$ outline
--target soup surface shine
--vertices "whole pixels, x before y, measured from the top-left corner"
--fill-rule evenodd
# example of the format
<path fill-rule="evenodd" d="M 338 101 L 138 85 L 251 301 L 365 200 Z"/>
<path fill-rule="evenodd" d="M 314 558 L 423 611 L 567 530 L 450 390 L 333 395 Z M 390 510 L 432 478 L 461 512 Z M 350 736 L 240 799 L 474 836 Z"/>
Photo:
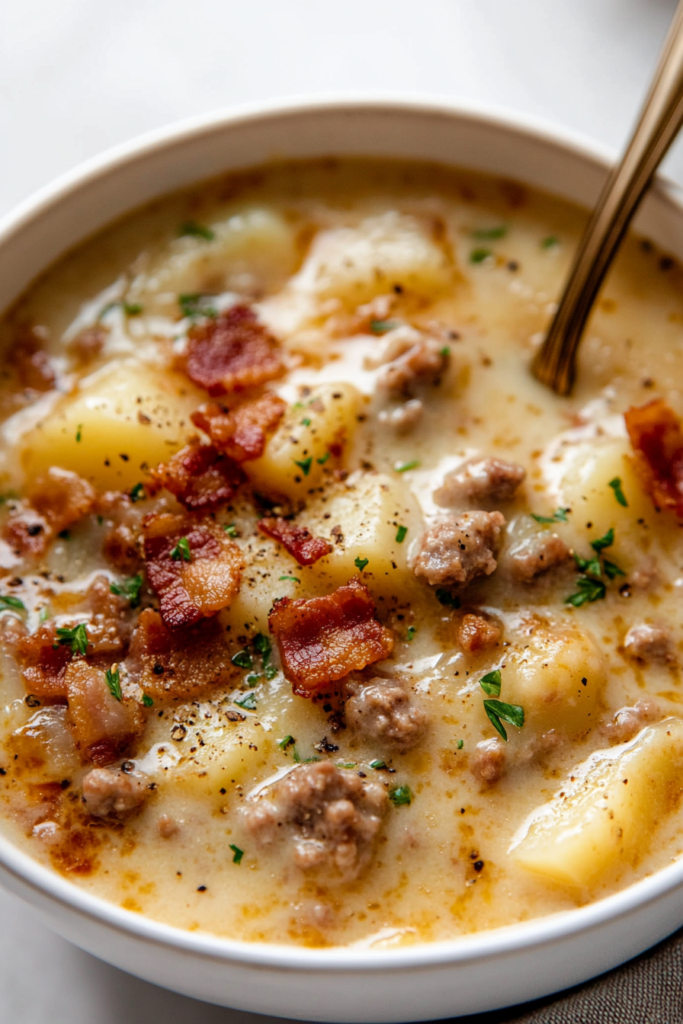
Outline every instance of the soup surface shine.
<path fill-rule="evenodd" d="M 573 908 L 624 887 L 676 860 L 683 850 L 680 590 L 683 585 L 683 284 L 679 265 L 645 240 L 627 239 L 589 326 L 574 395 L 561 400 L 532 379 L 528 365 L 546 327 L 585 219 L 581 210 L 513 183 L 419 164 L 330 161 L 273 167 L 216 181 L 142 209 L 77 249 L 38 280 L 1 322 L 0 445 L 0 803 L 3 830 L 23 849 L 88 891 L 160 922 L 249 941 L 382 948 L 448 938 Z"/>

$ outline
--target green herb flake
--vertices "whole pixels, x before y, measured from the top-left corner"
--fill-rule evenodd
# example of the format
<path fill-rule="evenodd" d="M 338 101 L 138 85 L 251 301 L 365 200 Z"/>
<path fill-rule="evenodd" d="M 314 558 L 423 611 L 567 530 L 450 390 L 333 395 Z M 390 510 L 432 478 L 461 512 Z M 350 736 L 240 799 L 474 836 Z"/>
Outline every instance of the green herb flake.
<path fill-rule="evenodd" d="M 191 562 L 191 553 L 188 539 L 185 537 L 181 537 L 170 553 L 171 557 L 174 561 L 182 560 L 186 562 Z"/>
<path fill-rule="evenodd" d="M 616 499 L 619 504 L 624 507 L 628 507 L 628 502 L 623 492 L 621 478 L 615 477 L 610 481 L 608 485 L 613 491 Z"/>
<path fill-rule="evenodd" d="M 179 237 L 193 237 L 200 238 L 206 241 L 213 241 L 215 238 L 215 233 L 212 229 L 200 224 L 193 220 L 189 220 L 180 225 L 179 232 Z"/>
<path fill-rule="evenodd" d="M 139 482 L 133 486 L 129 492 L 129 498 L 134 503 L 144 499 L 146 495 L 144 484 Z"/>
<path fill-rule="evenodd" d="M 123 301 L 123 310 L 127 316 L 136 316 L 140 315 L 143 311 L 143 305 L 136 303 L 130 303 Z"/>
<path fill-rule="evenodd" d="M 451 353 L 451 350 L 449 346 L 444 346 L 443 348 L 439 350 L 439 355 L 445 358 L 449 357 Z"/>
<path fill-rule="evenodd" d="M 435 596 L 439 603 L 446 607 L 450 607 L 456 609 L 460 608 L 461 605 L 460 598 L 454 595 L 446 589 L 442 588 L 437 588 L 435 592 Z"/>
<path fill-rule="evenodd" d="M 403 525 L 399 525 L 395 538 L 396 542 L 400 544 L 404 541 L 408 531 L 408 527 Z"/>
<path fill-rule="evenodd" d="M 336 762 L 336 766 L 340 768 L 347 769 L 352 769 L 356 767 L 356 762 Z"/>
<path fill-rule="evenodd" d="M 413 798 L 413 794 L 408 784 L 405 784 L 394 788 L 389 791 L 389 797 L 395 806 L 410 805 Z"/>
<path fill-rule="evenodd" d="M 39 616 L 39 623 L 42 624 L 50 617 L 49 607 L 46 605 L 40 609 Z"/>
<path fill-rule="evenodd" d="M 264 658 L 268 658 L 270 656 L 272 649 L 271 642 L 268 636 L 259 633 L 254 637 L 253 644 L 254 650 Z"/>
<path fill-rule="evenodd" d="M 106 683 L 112 697 L 120 703 L 122 702 L 122 692 L 120 682 L 120 674 L 117 668 L 109 668 L 105 672 Z"/>
<path fill-rule="evenodd" d="M 503 225 L 493 227 L 477 229 L 471 232 L 472 237 L 478 240 L 496 240 L 505 237 L 508 231 L 507 226 Z"/>
<path fill-rule="evenodd" d="M 399 325 L 398 321 L 389 319 L 371 319 L 369 325 L 371 333 L 378 335 L 384 334 L 398 327 Z"/>
<path fill-rule="evenodd" d="M 259 681 L 263 678 L 262 673 L 251 673 L 247 675 L 246 680 L 248 686 L 253 687 L 257 685 Z"/>
<path fill-rule="evenodd" d="M 301 425 L 302 425 L 306 427 L 310 427 L 312 423 L 312 420 L 308 417 L 304 417 L 301 421 Z"/>
<path fill-rule="evenodd" d="M 292 575 L 285 574 L 280 576 L 279 579 L 281 581 L 287 581 L 287 580 L 296 582 L 298 585 L 302 581 L 298 578 Z"/>
<path fill-rule="evenodd" d="M 464 745 L 464 740 L 460 739 L 457 743 L 457 749 L 459 750 L 463 749 Z"/>
<path fill-rule="evenodd" d="M 591 542 L 591 547 L 598 553 L 599 553 L 606 548 L 612 546 L 614 542 L 614 528 L 610 528 L 610 530 L 600 538 L 597 539 Z"/>
<path fill-rule="evenodd" d="M 550 249 L 555 247 L 559 245 L 560 241 L 558 237 L 554 235 L 552 235 L 544 238 L 541 242 L 541 248 L 546 249 Z"/>
<path fill-rule="evenodd" d="M 178 303 L 182 314 L 184 318 L 194 319 L 200 316 L 211 317 L 216 317 L 218 314 L 216 309 L 210 305 L 211 296 L 199 293 L 192 293 L 178 295 Z"/>
<path fill-rule="evenodd" d="M 310 456 L 302 460 L 293 460 L 295 464 L 302 470 L 304 476 L 308 476 L 312 465 L 313 458 L 314 457 Z"/>
<path fill-rule="evenodd" d="M 356 557 L 353 564 L 357 567 L 360 572 L 364 571 L 364 570 L 369 563 L 369 559 L 367 558 Z"/>
<path fill-rule="evenodd" d="M 283 752 L 286 752 L 289 747 L 294 745 L 296 741 L 293 736 L 289 734 L 282 739 L 277 741 L 277 744 Z"/>
<path fill-rule="evenodd" d="M 602 574 L 602 569 L 599 557 L 595 556 L 590 559 L 585 559 L 574 553 L 574 560 L 578 568 L 583 572 L 590 576 L 599 578 Z"/>
<path fill-rule="evenodd" d="M 490 699 L 483 702 L 486 713 L 489 719 L 504 740 L 508 741 L 507 733 L 502 723 L 504 721 L 517 727 L 521 728 L 524 724 L 525 717 L 523 708 L 521 706 L 508 704 L 498 700 Z"/>
<path fill-rule="evenodd" d="M 406 637 L 406 642 L 412 642 L 415 636 L 417 631 L 416 627 L 411 625 L 407 628 Z"/>
<path fill-rule="evenodd" d="M 233 863 L 239 866 L 241 862 L 244 855 L 244 851 L 234 844 L 229 844 L 229 848 L 233 853 Z"/>
<path fill-rule="evenodd" d="M 577 591 L 566 598 L 564 603 L 569 604 L 575 607 L 580 607 L 586 603 L 592 603 L 598 600 L 605 598 L 606 592 L 606 586 L 601 580 L 595 579 L 588 576 L 580 576 L 577 582 Z"/>
<path fill-rule="evenodd" d="M 476 248 L 471 251 L 469 259 L 471 264 L 481 264 L 493 254 L 489 248 Z"/>
<path fill-rule="evenodd" d="M 490 672 L 480 679 L 480 686 L 488 696 L 498 697 L 500 695 L 502 682 L 501 675 L 501 671 L 498 669 Z"/>
<path fill-rule="evenodd" d="M 316 461 L 319 465 L 323 465 L 327 462 L 330 457 L 330 453 L 328 450 L 324 455 L 317 458 Z"/>
<path fill-rule="evenodd" d="M 395 472 L 399 473 L 403 473 L 417 468 L 421 465 L 420 460 L 416 459 L 414 460 L 402 463 L 398 463 L 394 465 Z"/>
<path fill-rule="evenodd" d="M 87 651 L 88 641 L 86 623 L 81 623 L 72 628 L 58 627 L 56 630 L 57 643 L 52 645 L 55 648 L 59 646 L 70 646 L 72 653 L 77 654 L 85 655 Z"/>
<path fill-rule="evenodd" d="M 142 704 L 146 707 L 151 707 L 154 705 L 154 701 L 152 697 L 146 693 L 143 692 L 142 697 Z"/>
<path fill-rule="evenodd" d="M 26 610 L 23 602 L 18 598 L 11 595 L 0 595 L 0 605 L 6 608 L 20 610 Z"/>
<path fill-rule="evenodd" d="M 253 660 L 249 650 L 244 649 L 235 653 L 231 658 L 232 664 L 240 668 L 247 669 L 253 668 Z"/>
<path fill-rule="evenodd" d="M 246 710 L 255 711 L 257 706 L 256 694 L 252 691 L 247 693 L 240 697 L 234 698 L 234 703 L 238 706 Z"/>
<path fill-rule="evenodd" d="M 233 522 L 229 524 L 225 524 L 223 528 L 225 532 L 229 537 L 234 538 L 238 536 L 238 531 L 236 526 Z"/>
<path fill-rule="evenodd" d="M 378 770 L 386 770 L 387 766 L 385 761 L 377 759 L 370 762 L 369 765 L 371 769 Z"/>
<path fill-rule="evenodd" d="M 83 424 L 81 423 L 82 424 L 78 424 L 75 439 L 77 443 L 80 443 L 82 439 L 82 434 Z"/>
<path fill-rule="evenodd" d="M 613 580 L 619 576 L 626 576 L 625 572 L 615 563 L 604 558 L 603 563 L 604 572 L 610 580 Z"/>
<path fill-rule="evenodd" d="M 277 667 L 271 664 L 267 664 L 269 665 L 264 665 L 264 675 L 267 680 L 272 680 L 278 673 Z"/>
<path fill-rule="evenodd" d="M 567 515 L 571 510 L 570 508 L 559 508 L 549 517 L 530 513 L 531 518 L 540 524 L 549 525 L 558 522 L 568 522 Z"/>
<path fill-rule="evenodd" d="M 141 574 L 136 574 L 135 576 L 126 578 L 119 583 L 110 583 L 110 590 L 114 595 L 125 597 L 129 602 L 131 608 L 137 608 L 140 603 L 140 594 L 143 582 L 143 578 Z"/>

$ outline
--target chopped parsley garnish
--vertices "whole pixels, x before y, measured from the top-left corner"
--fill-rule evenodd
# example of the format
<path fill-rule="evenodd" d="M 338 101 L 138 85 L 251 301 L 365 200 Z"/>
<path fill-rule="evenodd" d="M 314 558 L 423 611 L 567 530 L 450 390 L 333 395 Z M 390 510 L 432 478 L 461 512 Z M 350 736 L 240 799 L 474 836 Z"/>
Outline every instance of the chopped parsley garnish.
<path fill-rule="evenodd" d="M 486 713 L 494 727 L 506 742 L 508 741 L 507 733 L 502 723 L 504 721 L 517 727 L 520 728 L 524 725 L 524 711 L 521 706 L 508 704 L 499 700 L 494 699 L 490 699 L 483 702 Z"/>
<path fill-rule="evenodd" d="M 508 228 L 504 225 L 500 225 L 494 227 L 477 229 L 472 232 L 472 237 L 478 240 L 494 240 L 502 238 L 507 234 Z"/>
<path fill-rule="evenodd" d="M 498 697 L 500 695 L 502 682 L 501 675 L 501 671 L 498 669 L 490 672 L 480 679 L 480 686 L 488 696 Z"/>
<path fill-rule="evenodd" d="M 174 561 L 182 560 L 187 562 L 191 562 L 191 553 L 188 539 L 185 537 L 181 537 L 170 553 L 171 557 Z"/>
<path fill-rule="evenodd" d="M 146 693 L 143 692 L 142 697 L 142 704 L 146 707 L 151 707 L 154 705 L 154 701 L 152 697 Z"/>
<path fill-rule="evenodd" d="M 606 548 L 612 546 L 614 542 L 614 528 L 610 528 L 608 532 L 601 537 L 591 542 L 591 547 L 598 553 L 599 553 Z"/>
<path fill-rule="evenodd" d="M 254 650 L 264 658 L 264 660 L 270 657 L 272 649 L 271 643 L 269 637 L 260 633 L 254 637 L 253 644 Z"/>
<path fill-rule="evenodd" d="M 492 256 L 491 250 L 487 248 L 476 248 L 470 252 L 470 262 L 473 264 L 479 264 L 485 261 L 488 257 Z"/>
<path fill-rule="evenodd" d="M 135 316 L 140 315 L 143 311 L 143 306 L 138 303 L 129 303 L 125 301 L 122 304 L 124 312 L 127 316 Z"/>
<path fill-rule="evenodd" d="M 266 664 L 268 665 L 264 665 L 264 674 L 266 679 L 269 680 L 273 679 L 278 673 L 277 667 L 271 664 Z"/>
<path fill-rule="evenodd" d="M 330 452 L 328 451 L 322 456 L 317 458 L 316 461 L 319 465 L 322 465 L 326 463 L 330 457 Z"/>
<path fill-rule="evenodd" d="M 558 508 L 550 517 L 530 513 L 531 518 L 540 524 L 552 524 L 556 522 L 567 522 L 567 514 L 572 510 L 569 508 Z"/>
<path fill-rule="evenodd" d="M 600 577 L 602 573 L 600 559 L 596 556 L 590 559 L 585 559 L 574 553 L 574 559 L 578 568 L 583 572 L 595 577 Z"/>
<path fill-rule="evenodd" d="M 441 349 L 440 349 L 439 353 L 443 358 L 447 358 L 451 354 L 451 350 L 449 346 L 445 346 Z"/>
<path fill-rule="evenodd" d="M 407 628 L 406 638 L 406 642 L 412 642 L 415 636 L 417 631 L 416 627 L 412 625 Z"/>
<path fill-rule="evenodd" d="M 218 315 L 216 309 L 210 305 L 211 296 L 200 293 L 193 293 L 191 294 L 182 294 L 178 296 L 178 303 L 183 317 L 193 319 L 199 316 L 214 317 Z"/>
<path fill-rule="evenodd" d="M 249 692 L 240 697 L 234 698 L 234 703 L 243 709 L 252 711 L 256 710 L 257 705 L 256 694 L 253 692 Z"/>
<path fill-rule="evenodd" d="M 294 460 L 295 464 L 300 467 L 304 475 L 308 477 L 313 460 L 312 455 L 302 460 Z"/>
<path fill-rule="evenodd" d="M 620 505 L 624 507 L 628 507 L 628 502 L 623 492 L 621 478 L 615 477 L 610 481 L 608 486 L 614 491 L 615 498 Z"/>
<path fill-rule="evenodd" d="M 371 333 L 379 335 L 386 333 L 398 327 L 400 322 L 389 319 L 371 319 L 369 325 Z"/>
<path fill-rule="evenodd" d="M 211 229 L 192 220 L 182 223 L 179 229 L 179 236 L 182 237 L 186 236 L 200 238 L 207 241 L 211 241 L 215 239 L 215 232 Z"/>
<path fill-rule="evenodd" d="M 551 235 L 543 239 L 540 244 L 543 249 L 549 249 L 559 245 L 559 239 L 556 235 Z"/>
<path fill-rule="evenodd" d="M 394 788 L 389 791 L 389 796 L 392 802 L 395 806 L 408 805 L 412 803 L 413 795 L 409 785 L 405 784 Z"/>
<path fill-rule="evenodd" d="M 72 653 L 77 654 L 86 655 L 88 642 L 86 623 L 81 623 L 72 628 L 60 627 L 56 629 L 57 642 L 52 646 L 55 648 L 59 646 L 70 646 Z"/>
<path fill-rule="evenodd" d="M 383 770 L 387 768 L 386 761 L 377 759 L 379 760 L 374 760 L 370 762 L 369 766 L 375 770 Z"/>
<path fill-rule="evenodd" d="M 135 576 L 126 578 L 119 583 L 110 583 L 110 590 L 113 594 L 127 598 L 131 608 L 137 608 L 140 603 L 140 594 L 143 582 L 143 578 L 141 574 L 136 574 Z"/>
<path fill-rule="evenodd" d="M 78 424 L 75 439 L 77 443 L 80 443 L 82 438 L 82 434 L 83 424 Z"/>
<path fill-rule="evenodd" d="M 138 501 L 143 500 L 146 496 L 145 488 L 143 482 L 139 482 L 133 486 L 129 492 L 129 498 L 134 504 Z"/>
<path fill-rule="evenodd" d="M 301 758 L 297 750 L 296 745 L 293 748 L 293 759 L 295 763 L 302 764 L 318 762 L 322 759 L 317 756 L 313 756 L 306 758 Z"/>
<path fill-rule="evenodd" d="M 356 762 L 336 762 L 336 766 L 340 768 L 348 769 L 352 769 L 356 767 Z"/>
<path fill-rule="evenodd" d="M 399 525 L 397 531 L 395 539 L 397 543 L 403 543 L 408 531 L 407 527 L 403 525 Z"/>
<path fill-rule="evenodd" d="M 229 844 L 229 848 L 233 853 L 233 863 L 239 865 L 241 862 L 244 855 L 244 851 L 234 844 Z"/>
<path fill-rule="evenodd" d="M 461 605 L 460 598 L 452 594 L 451 592 L 444 588 L 437 588 L 435 592 L 435 596 L 439 603 L 447 607 L 458 609 Z"/>
<path fill-rule="evenodd" d="M 6 608 L 21 610 L 25 610 L 25 605 L 19 598 L 9 595 L 0 595 L 0 605 Z"/>
<path fill-rule="evenodd" d="M 605 573 L 610 580 L 614 579 L 618 576 L 625 576 L 625 572 L 617 565 L 613 562 L 603 559 L 603 567 Z"/>
<path fill-rule="evenodd" d="M 233 538 L 237 536 L 237 528 L 234 523 L 230 523 L 223 526 L 225 532 L 228 536 Z"/>
<path fill-rule="evenodd" d="M 45 622 L 49 618 L 50 614 L 49 607 L 46 605 L 40 609 L 39 616 L 39 623 L 41 624 Z"/>
<path fill-rule="evenodd" d="M 292 735 L 288 735 L 283 738 L 279 740 L 277 744 L 284 753 L 287 749 L 295 744 L 295 739 Z"/>
<path fill-rule="evenodd" d="M 354 560 L 354 564 L 358 569 L 361 573 L 366 567 L 369 563 L 369 558 L 362 558 L 359 556 Z"/>
<path fill-rule="evenodd" d="M 394 470 L 399 473 L 401 473 L 409 471 L 419 467 L 421 463 L 418 459 L 402 463 L 398 463 L 394 465 Z"/>
<path fill-rule="evenodd" d="M 122 694 L 120 682 L 120 674 L 117 668 L 111 668 L 106 670 L 105 675 L 107 686 L 111 694 L 118 702 L 122 702 Z"/>
<path fill-rule="evenodd" d="M 301 421 L 301 425 L 302 425 L 306 427 L 310 427 L 312 422 L 310 418 L 308 417 L 304 417 Z"/>
<path fill-rule="evenodd" d="M 463 749 L 464 745 L 464 741 L 465 740 L 461 739 L 457 741 L 457 749 L 459 750 Z"/>
<path fill-rule="evenodd" d="M 279 577 L 279 580 L 282 581 L 290 580 L 295 582 L 298 584 L 301 582 L 300 579 L 292 575 L 285 574 Z"/>
<path fill-rule="evenodd" d="M 244 649 L 235 653 L 231 658 L 232 664 L 238 667 L 246 669 L 251 669 L 253 666 L 253 660 L 249 650 Z"/>
<path fill-rule="evenodd" d="M 258 682 L 263 678 L 262 673 L 249 673 L 246 678 L 247 685 L 251 687 L 256 686 Z"/>
<path fill-rule="evenodd" d="M 565 599 L 565 603 L 569 604 L 575 607 L 579 607 L 586 603 L 591 603 L 605 598 L 606 592 L 606 586 L 602 581 L 582 574 L 577 581 L 577 591 Z"/>

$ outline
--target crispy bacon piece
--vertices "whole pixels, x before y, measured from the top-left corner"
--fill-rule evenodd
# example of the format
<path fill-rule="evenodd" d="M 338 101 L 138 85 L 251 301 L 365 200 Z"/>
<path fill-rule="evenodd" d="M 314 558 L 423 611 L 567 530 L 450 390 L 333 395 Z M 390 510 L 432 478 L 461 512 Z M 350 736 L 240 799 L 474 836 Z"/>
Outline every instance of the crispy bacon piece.
<path fill-rule="evenodd" d="M 672 510 L 683 519 L 683 431 L 680 420 L 663 399 L 656 399 L 640 407 L 631 407 L 624 415 L 626 426 L 634 453 L 636 468 L 645 489 L 650 495 L 656 507 Z"/>
<path fill-rule="evenodd" d="M 237 462 L 242 462 L 260 457 L 263 453 L 268 434 L 273 432 L 278 425 L 286 409 L 286 403 L 272 392 L 267 391 L 257 399 L 243 403 L 232 410 L 218 403 L 206 403 L 191 415 L 192 422 L 207 434 L 214 445 Z"/>
<path fill-rule="evenodd" d="M 207 619 L 180 632 L 166 628 L 159 614 L 151 609 L 145 609 L 140 615 L 132 640 L 126 666 L 130 678 L 139 683 L 143 690 L 155 700 L 170 699 L 192 699 L 209 689 L 234 679 L 236 671 L 230 660 L 224 632 L 215 619 Z"/>
<path fill-rule="evenodd" d="M 96 500 L 95 491 L 87 481 L 70 471 L 52 467 L 46 474 L 37 479 L 28 495 L 28 501 L 20 503 L 10 513 L 5 528 L 5 536 L 17 553 L 37 557 L 44 554 L 48 544 L 54 536 L 92 511 Z"/>
<path fill-rule="evenodd" d="M 258 530 L 282 544 L 301 566 L 311 565 L 319 559 L 332 551 L 332 545 L 322 538 L 314 537 L 307 528 L 296 524 L 281 517 L 261 519 L 258 524 Z"/>
<path fill-rule="evenodd" d="M 193 511 L 211 511 L 229 502 L 246 478 L 236 463 L 212 445 L 205 445 L 195 438 L 168 461 L 151 471 L 151 480 L 147 487 L 148 492 L 154 493 L 163 487 L 170 491 L 185 507 Z"/>
<path fill-rule="evenodd" d="M 284 371 L 278 343 L 249 307 L 238 304 L 215 319 L 191 329 L 183 368 L 194 384 L 205 389 L 213 396 L 242 391 L 280 376 Z"/>
<path fill-rule="evenodd" d="M 68 645 L 55 645 L 57 641 L 54 623 L 44 623 L 32 634 L 19 639 L 16 646 L 16 652 L 28 695 L 32 694 L 42 699 L 53 700 L 62 700 L 66 698 L 65 672 L 72 659 L 72 652 Z"/>
<path fill-rule="evenodd" d="M 127 700 L 118 701 L 110 692 L 103 671 L 82 660 L 75 660 L 66 668 L 65 677 L 69 719 L 75 742 L 83 758 L 100 766 L 113 763 L 121 756 L 144 729 L 145 717 L 142 707 L 135 701 Z"/>
<path fill-rule="evenodd" d="M 269 627 L 277 642 L 285 674 L 292 684 L 295 693 L 308 697 L 328 684 L 389 656 L 394 646 L 393 635 L 376 619 L 376 608 L 367 587 L 357 578 L 353 578 L 328 596 L 292 600 L 286 597 L 276 601 L 269 615 Z"/>
<path fill-rule="evenodd" d="M 164 513 L 147 515 L 144 522 L 144 554 L 149 584 L 159 598 L 160 610 L 165 626 L 172 628 L 191 625 L 229 605 L 239 590 L 243 563 L 240 548 L 212 523 L 197 525 L 181 516 Z"/>

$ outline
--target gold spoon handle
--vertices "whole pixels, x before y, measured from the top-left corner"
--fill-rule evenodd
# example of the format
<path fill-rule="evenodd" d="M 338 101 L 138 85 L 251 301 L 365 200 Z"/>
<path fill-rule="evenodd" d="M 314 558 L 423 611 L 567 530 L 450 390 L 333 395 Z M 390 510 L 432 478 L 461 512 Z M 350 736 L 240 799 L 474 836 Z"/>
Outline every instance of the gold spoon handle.
<path fill-rule="evenodd" d="M 537 378 L 561 395 L 569 394 L 575 381 L 578 346 L 600 286 L 632 218 L 657 168 L 677 134 L 683 118 L 683 0 L 680 0 L 665 41 L 653 81 L 638 123 L 623 158 L 610 174 L 581 240 L 567 284 L 545 339 L 534 359 L 532 369 Z"/>

